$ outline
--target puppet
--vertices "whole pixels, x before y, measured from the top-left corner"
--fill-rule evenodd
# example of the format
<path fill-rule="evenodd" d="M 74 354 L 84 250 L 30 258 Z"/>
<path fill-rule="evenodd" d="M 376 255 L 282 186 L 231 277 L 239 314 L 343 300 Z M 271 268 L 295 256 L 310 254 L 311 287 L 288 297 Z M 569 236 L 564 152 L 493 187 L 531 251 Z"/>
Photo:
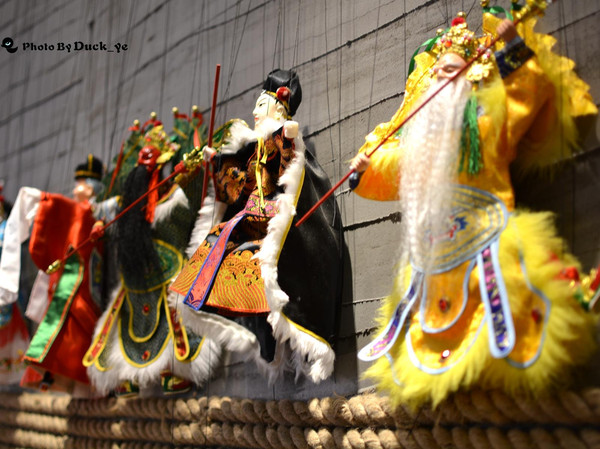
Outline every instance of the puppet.
<path fill-rule="evenodd" d="M 168 286 L 180 271 L 184 262 L 184 254 L 199 206 L 201 191 L 196 173 L 190 173 L 180 180 L 180 185 L 170 184 L 166 190 L 160 191 L 153 189 L 159 182 L 161 168 L 178 150 L 179 146 L 171 142 L 160 123 L 145 134 L 143 145 L 138 154 L 137 163 L 128 175 L 123 187 L 122 208 L 127 208 L 145 193 L 151 191 L 147 197 L 121 216 L 116 223 L 116 241 L 119 269 L 123 281 L 111 295 L 111 301 L 98 323 L 92 343 L 85 356 L 84 363 L 94 386 L 102 395 L 113 391 L 122 395 L 136 394 L 143 389 L 150 389 L 160 384 L 164 393 L 178 393 L 191 388 L 190 378 L 200 384 L 210 375 L 212 364 L 219 360 L 218 348 L 208 340 L 187 330 L 175 316 L 175 311 L 167 304 Z"/>
<path fill-rule="evenodd" d="M 297 73 L 285 70 L 275 70 L 268 75 L 253 111 L 255 126 L 252 130 L 241 120 L 230 121 L 222 130 L 223 143 L 215 155 L 211 148 L 205 151 L 207 159 L 211 157 L 215 195 L 215 226 L 197 234 L 197 249 L 171 288 L 181 295 L 178 310 L 183 320 L 189 327 L 213 338 L 226 349 L 246 355 L 266 371 L 272 381 L 287 367 L 317 383 L 332 374 L 335 356 L 332 344 L 335 334 L 341 296 L 343 239 L 337 206 L 333 199 L 301 229 L 292 226 L 296 212 L 302 213 L 329 187 L 327 177 L 305 146 L 296 122 L 290 121 L 301 102 L 301 89 Z"/>
<path fill-rule="evenodd" d="M 88 237 L 96 221 L 93 197 L 100 193 L 103 167 L 99 159 L 89 155 L 85 162 L 76 167 L 73 199 L 60 195 L 26 187 L 20 189 L 15 205 L 7 222 L 6 235 L 6 245 L 0 265 L 4 298 L 14 298 L 19 281 L 20 245 L 29 238 L 29 251 L 33 261 L 40 270 L 32 291 L 26 314 L 40 323 L 23 358 L 29 366 L 21 381 L 21 385 L 25 387 L 57 390 L 71 393 L 77 396 L 86 396 L 90 394 L 89 381 L 81 360 L 91 340 L 92 330 L 102 310 L 102 264 L 103 244 L 97 241 L 78 247 Z"/>
<path fill-rule="evenodd" d="M 575 143 L 573 117 L 597 112 L 587 93 L 587 86 L 572 73 L 572 62 L 551 53 L 549 38 L 532 32 L 533 18 L 519 25 L 524 41 L 509 20 L 501 21 L 485 13 L 483 30 L 500 35 L 506 45 L 499 43 L 496 53 L 486 52 L 422 108 L 401 130 L 389 135 L 408 113 L 448 79 L 454 77 L 491 37 L 490 33 L 480 40 L 468 29 L 464 14 L 460 14 L 431 50 L 417 56 L 417 69 L 408 77 L 404 102 L 390 122 L 377 126 L 351 164 L 362 175 L 354 192 L 369 199 L 399 200 L 401 213 L 400 258 L 394 286 L 381 311 L 379 335 L 358 354 L 363 361 L 377 361 L 367 372 L 394 401 L 416 406 L 429 401 L 435 406 L 453 391 L 475 385 L 501 389 L 514 394 L 538 394 L 563 381 L 574 365 L 583 364 L 594 349 L 593 320 L 576 299 L 582 292 L 572 273 L 577 265 L 555 233 L 551 214 L 516 211 L 509 171 L 510 163 L 552 163 L 567 144 Z M 368 153 L 387 137 L 382 146 L 369 158 Z"/>

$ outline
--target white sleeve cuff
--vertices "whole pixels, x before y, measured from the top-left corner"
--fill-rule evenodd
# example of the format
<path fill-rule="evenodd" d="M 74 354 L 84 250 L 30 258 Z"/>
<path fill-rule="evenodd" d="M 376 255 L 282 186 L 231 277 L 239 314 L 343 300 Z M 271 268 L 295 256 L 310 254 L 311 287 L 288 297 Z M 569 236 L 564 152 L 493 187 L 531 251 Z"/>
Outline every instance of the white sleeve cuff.
<path fill-rule="evenodd" d="M 20 189 L 11 213 L 7 220 L 0 263 L 0 306 L 9 304 L 16 301 L 19 288 L 20 273 L 21 267 L 21 244 L 29 238 L 31 226 L 33 223 L 41 198 L 42 192 L 37 189 L 28 187 L 24 187 Z"/>

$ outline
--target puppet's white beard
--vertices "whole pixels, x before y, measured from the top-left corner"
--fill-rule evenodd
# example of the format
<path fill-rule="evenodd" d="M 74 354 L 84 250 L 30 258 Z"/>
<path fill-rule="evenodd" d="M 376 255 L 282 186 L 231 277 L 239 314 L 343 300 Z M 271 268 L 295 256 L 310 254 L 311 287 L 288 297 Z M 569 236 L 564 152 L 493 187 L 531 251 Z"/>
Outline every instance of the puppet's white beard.
<path fill-rule="evenodd" d="M 470 89 L 470 83 L 462 76 L 444 88 L 408 122 L 402 133 L 401 146 L 405 149 L 401 163 L 400 204 L 402 215 L 402 229 L 400 250 L 405 261 L 410 261 L 428 273 L 432 268 L 435 252 L 435 239 L 431 236 L 439 236 L 446 230 L 451 204 L 451 186 L 457 175 L 457 164 L 460 142 L 460 132 L 463 119 L 463 112 Z M 438 85 L 434 85 L 422 97 L 427 98 Z"/>
<path fill-rule="evenodd" d="M 263 117 L 260 121 L 255 123 L 254 131 L 259 135 L 263 136 L 264 138 L 268 138 L 268 135 L 281 127 L 285 121 L 285 119 L 278 120 L 270 117 Z"/>

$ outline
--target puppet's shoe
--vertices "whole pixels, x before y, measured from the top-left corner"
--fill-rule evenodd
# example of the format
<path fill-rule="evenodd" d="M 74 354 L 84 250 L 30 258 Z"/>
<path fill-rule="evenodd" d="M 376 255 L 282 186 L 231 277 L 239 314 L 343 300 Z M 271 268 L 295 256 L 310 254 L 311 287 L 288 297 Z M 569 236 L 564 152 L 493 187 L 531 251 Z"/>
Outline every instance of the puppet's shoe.
<path fill-rule="evenodd" d="M 122 383 L 114 390 L 115 396 L 120 397 L 131 397 L 136 396 L 139 392 L 139 387 L 137 384 L 130 381 L 126 381 Z"/>
<path fill-rule="evenodd" d="M 192 387 L 192 382 L 174 375 L 170 371 L 166 371 L 161 374 L 161 379 L 162 387 L 164 394 L 168 395 L 172 394 L 176 394 L 188 392 Z"/>
<path fill-rule="evenodd" d="M 47 370 L 44 374 L 43 378 L 39 385 L 39 388 L 41 392 L 48 392 L 54 382 L 54 378 L 52 374 L 48 371 Z"/>

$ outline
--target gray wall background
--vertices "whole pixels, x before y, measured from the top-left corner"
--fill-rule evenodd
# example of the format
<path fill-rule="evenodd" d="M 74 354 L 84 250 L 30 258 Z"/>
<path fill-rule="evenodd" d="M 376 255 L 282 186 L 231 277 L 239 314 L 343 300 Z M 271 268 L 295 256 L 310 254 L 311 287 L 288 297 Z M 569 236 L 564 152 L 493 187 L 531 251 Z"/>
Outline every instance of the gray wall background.
<path fill-rule="evenodd" d="M 346 173 L 348 161 L 362 144 L 365 135 L 379 122 L 387 121 L 401 103 L 408 63 L 413 51 L 439 28 L 448 26 L 457 11 L 472 12 L 468 18 L 471 29 L 481 24 L 479 0 L 230 0 L 60 1 L 5 0 L 0 2 L 0 37 L 11 36 L 20 49 L 12 55 L 0 48 L 0 179 L 5 180 L 5 196 L 12 201 L 21 185 L 69 194 L 74 167 L 91 151 L 107 163 L 115 156 L 134 118 L 144 122 L 154 110 L 170 131 L 173 105 L 187 113 L 195 103 L 208 114 L 216 63 L 222 64 L 217 125 L 234 116 L 252 122 L 251 112 L 264 77 L 273 67 L 294 68 L 300 76 L 304 98 L 296 116 L 307 142 L 334 183 Z M 316 395 L 350 394 L 369 385 L 359 378 L 365 367 L 355 360 L 356 349 L 368 343 L 376 310 L 390 288 L 398 227 L 394 204 L 365 201 L 343 188 L 337 193 L 352 263 L 353 289 L 345 295 L 338 348 L 338 361 L 334 378 L 316 387 L 301 380 L 295 386 L 291 377 L 268 387 L 258 373 L 230 359 L 226 379 L 222 376 L 205 387 L 208 393 L 257 397 L 308 397 Z M 520 204 L 531 209 L 557 211 L 559 231 L 587 270 L 600 262 L 600 144 L 600 128 L 595 123 L 581 154 L 551 179 L 524 179 L 515 184 Z M 600 3 L 596 0 L 570 0 L 551 4 L 537 28 L 558 38 L 557 50 L 575 60 L 579 74 L 590 86 L 596 104 L 600 98 Z M 127 44 L 126 52 L 24 50 L 24 43 L 44 44 L 75 43 Z M 509 0 L 497 2 L 508 9 Z"/>

